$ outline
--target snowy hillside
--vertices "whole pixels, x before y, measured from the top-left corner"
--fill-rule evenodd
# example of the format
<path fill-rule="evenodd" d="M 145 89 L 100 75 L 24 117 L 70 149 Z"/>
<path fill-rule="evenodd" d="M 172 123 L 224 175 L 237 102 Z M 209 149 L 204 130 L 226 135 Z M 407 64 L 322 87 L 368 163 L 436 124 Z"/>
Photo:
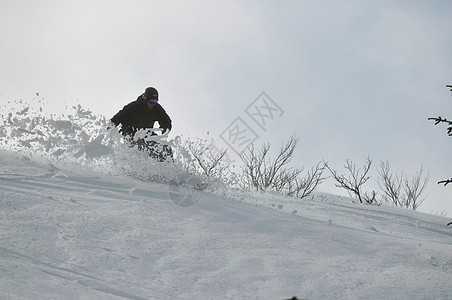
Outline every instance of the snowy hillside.
<path fill-rule="evenodd" d="M 339 196 L 320 194 L 300 200 L 270 193 L 260 194 L 228 189 L 214 182 L 204 191 L 199 190 L 199 184 L 209 179 L 196 174 L 178 136 L 170 141 L 177 157 L 175 164 L 158 163 L 125 143 L 118 130 L 109 130 L 107 120 L 77 106 L 64 115 L 44 115 L 43 110 L 18 102 L 1 108 L 0 141 L 0 192 L 0 299 L 286 299 L 296 296 L 302 299 L 452 299 L 452 228 L 445 225 L 450 219 L 387 206 L 367 206 Z M 175 182 L 183 183 L 184 187 L 169 184 Z"/>
<path fill-rule="evenodd" d="M 188 188 L 175 189 L 168 185 L 141 181 L 123 176 L 101 175 L 95 173 L 61 169 L 49 164 L 38 164 L 22 156 L 2 152 L 0 172 L 0 299 L 286 299 L 295 296 L 305 299 L 450 299 L 452 295 L 452 229 L 445 226 L 448 219 L 392 207 L 365 206 L 350 199 L 329 195 L 319 195 L 303 201 L 295 201 L 275 195 L 242 195 L 233 199 L 204 192 L 195 206 L 180 207 L 171 200 L 192 193 Z"/>

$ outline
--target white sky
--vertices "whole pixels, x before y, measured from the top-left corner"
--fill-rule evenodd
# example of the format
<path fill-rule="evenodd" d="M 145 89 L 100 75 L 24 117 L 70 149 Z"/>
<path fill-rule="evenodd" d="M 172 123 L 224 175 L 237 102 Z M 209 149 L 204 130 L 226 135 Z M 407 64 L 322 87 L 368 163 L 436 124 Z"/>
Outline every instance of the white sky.
<path fill-rule="evenodd" d="M 154 86 L 160 91 L 160 102 L 173 119 L 173 134 L 200 135 L 207 132 L 215 139 L 239 116 L 260 136 L 258 142 L 269 142 L 276 149 L 294 133 L 300 138 L 295 163 L 309 167 L 324 159 L 342 174 L 344 159 L 349 158 L 361 166 L 368 153 L 374 160 L 374 181 L 379 160 L 389 160 L 394 171 L 405 171 L 411 174 L 422 166 L 430 172 L 429 197 L 419 210 L 427 212 L 441 212 L 445 209 L 452 216 L 451 186 L 443 187 L 436 184 L 438 180 L 452 177 L 450 157 L 451 138 L 446 136 L 444 127 L 435 127 L 426 118 L 440 115 L 452 118 L 452 94 L 444 85 L 452 83 L 452 34 L 451 1 L 334 1 L 146 1 L 128 0 L 118 1 L 0 0 L 0 101 L 34 98 L 37 92 L 57 111 L 68 104 L 79 103 L 85 108 L 109 117 L 138 96 L 146 86 Z M 252 121 L 244 110 L 264 91 L 283 110 L 283 115 L 270 122 L 265 132 Z M 320 189 L 342 194 L 329 179 Z"/>

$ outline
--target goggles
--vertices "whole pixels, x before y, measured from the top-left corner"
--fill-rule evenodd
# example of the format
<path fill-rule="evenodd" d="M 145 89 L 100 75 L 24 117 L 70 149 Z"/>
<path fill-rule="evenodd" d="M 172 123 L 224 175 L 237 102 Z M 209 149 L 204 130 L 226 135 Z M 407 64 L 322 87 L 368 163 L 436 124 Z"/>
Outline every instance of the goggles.
<path fill-rule="evenodd" d="M 151 103 L 157 103 L 158 101 L 158 94 L 152 95 L 146 95 L 146 93 L 143 93 L 141 96 L 143 99 Z"/>

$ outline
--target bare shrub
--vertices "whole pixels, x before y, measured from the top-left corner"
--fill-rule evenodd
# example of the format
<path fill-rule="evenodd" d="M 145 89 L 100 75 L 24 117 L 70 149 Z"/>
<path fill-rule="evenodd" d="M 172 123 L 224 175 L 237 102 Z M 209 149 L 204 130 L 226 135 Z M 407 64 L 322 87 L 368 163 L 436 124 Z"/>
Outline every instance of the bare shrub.
<path fill-rule="evenodd" d="M 301 177 L 304 168 L 292 168 L 287 166 L 292 159 L 298 140 L 293 134 L 286 144 L 283 144 L 275 158 L 271 159 L 269 156 L 270 144 L 265 144 L 258 150 L 252 145 L 242 154 L 241 158 L 244 165 L 242 168 L 243 177 L 241 183 L 241 188 L 252 188 L 263 191 L 270 189 L 293 197 L 303 198 L 311 194 L 315 189 L 324 179 L 322 176 L 324 168 L 321 163 L 309 170 L 305 178 Z"/>
<path fill-rule="evenodd" d="M 420 197 L 426 189 L 429 179 L 429 173 L 423 179 L 423 167 L 421 167 L 420 170 L 413 175 L 409 181 L 407 177 L 404 181 L 405 199 L 404 207 L 415 210 L 424 202 L 425 198 L 421 199 Z"/>
<path fill-rule="evenodd" d="M 205 176 L 210 177 L 216 173 L 221 161 L 224 157 L 227 151 L 227 149 L 222 152 L 219 152 L 209 146 L 206 146 L 199 144 L 194 148 L 193 143 L 189 148 L 192 154 L 199 166 Z"/>
<path fill-rule="evenodd" d="M 379 173 L 378 184 L 383 193 L 383 200 L 394 205 L 415 210 L 421 205 L 425 198 L 421 199 L 421 196 L 424 192 L 427 186 L 429 179 L 429 173 L 424 178 L 423 173 L 423 167 L 412 176 L 410 181 L 401 171 L 400 175 L 392 172 L 388 161 L 385 162 L 381 162 L 378 172 Z"/>
<path fill-rule="evenodd" d="M 220 151 L 206 140 L 202 139 L 190 140 L 183 141 L 179 139 L 175 143 L 175 147 L 174 155 L 177 162 L 181 167 L 181 169 L 193 175 L 195 175 L 210 183 L 213 181 L 227 185 L 232 185 L 236 179 L 236 175 L 232 177 L 230 167 L 225 160 L 227 150 Z"/>
<path fill-rule="evenodd" d="M 269 188 L 272 188 L 279 191 L 283 188 L 286 182 L 291 180 L 299 175 L 303 169 L 283 169 L 291 160 L 298 141 L 293 135 L 288 142 L 280 148 L 280 150 L 275 159 L 272 160 L 269 156 L 270 145 L 268 143 L 263 145 L 260 150 L 255 150 L 254 144 L 250 145 L 246 151 L 240 156 L 244 164 L 243 170 L 245 186 L 251 186 L 259 190 L 265 190 Z"/>
<path fill-rule="evenodd" d="M 388 203 L 390 203 L 396 206 L 402 206 L 401 199 L 401 193 L 403 182 L 403 174 L 400 175 L 392 173 L 390 166 L 388 161 L 385 162 L 381 161 L 378 171 L 379 175 L 378 181 L 377 181 L 380 188 L 383 192 L 383 200 Z"/>
<path fill-rule="evenodd" d="M 368 193 L 363 191 L 363 185 L 372 177 L 368 175 L 372 164 L 372 159 L 368 156 L 367 156 L 365 164 L 361 172 L 356 166 L 350 159 L 346 159 L 345 169 L 348 171 L 348 178 L 344 175 L 339 175 L 336 171 L 332 169 L 326 163 L 326 168 L 330 171 L 333 177 L 337 182 L 336 186 L 344 189 L 348 191 L 351 197 L 354 194 L 359 200 L 362 203 L 375 204 L 379 204 L 376 198 L 377 193 L 374 191 L 369 195 Z"/>
<path fill-rule="evenodd" d="M 301 199 L 310 195 L 325 179 L 323 176 L 323 174 L 325 167 L 324 163 L 319 162 L 316 166 L 312 167 L 307 173 L 305 177 L 301 178 L 296 178 L 292 181 L 288 181 L 288 190 L 287 194 L 290 196 L 294 196 Z"/>

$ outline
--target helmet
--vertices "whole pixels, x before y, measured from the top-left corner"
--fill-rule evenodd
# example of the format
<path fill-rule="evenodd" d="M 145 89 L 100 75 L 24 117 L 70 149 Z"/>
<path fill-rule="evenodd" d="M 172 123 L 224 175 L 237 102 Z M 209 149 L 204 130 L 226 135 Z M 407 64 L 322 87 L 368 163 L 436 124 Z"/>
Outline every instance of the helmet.
<path fill-rule="evenodd" d="M 143 99 L 148 100 L 158 100 L 158 92 L 155 88 L 151 87 L 147 87 L 142 95 Z"/>

